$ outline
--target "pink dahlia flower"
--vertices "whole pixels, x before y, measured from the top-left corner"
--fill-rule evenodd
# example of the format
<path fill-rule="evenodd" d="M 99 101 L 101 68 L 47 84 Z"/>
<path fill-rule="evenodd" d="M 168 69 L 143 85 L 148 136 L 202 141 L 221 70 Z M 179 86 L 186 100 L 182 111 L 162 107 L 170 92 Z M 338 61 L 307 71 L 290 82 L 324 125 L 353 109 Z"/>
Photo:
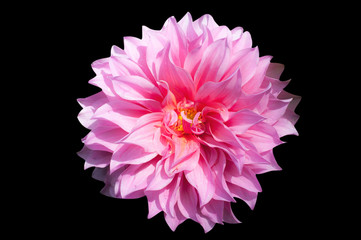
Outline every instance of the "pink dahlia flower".
<path fill-rule="evenodd" d="M 217 223 L 240 223 L 231 211 L 231 203 L 237 198 L 242 199 L 253 209 L 261 187 L 255 175 L 280 169 L 271 150 L 282 142 L 279 137 L 298 134 L 294 126 L 298 118 L 294 110 L 300 98 L 283 91 L 288 82 L 278 80 L 284 67 L 280 64 L 270 62 L 271 56 L 260 57 L 258 47 L 252 47 L 251 35 L 239 27 L 232 30 L 217 24 L 209 14 L 194 21 L 188 12 L 178 23 L 174 17 L 169 18 L 159 32 L 143 26 L 142 38 L 124 37 L 124 50 L 113 45 L 110 57 L 95 61 L 91 66 L 97 75 L 89 82 L 102 90 L 98 93 L 78 100 L 83 108 L 79 114 L 79 122 L 91 131 L 83 140 L 84 148 L 78 153 L 85 161 L 85 168 L 94 167 L 93 177 L 106 183 L 101 193 L 116 198 L 138 198 L 146 196 L 148 200 L 148 219 L 163 211 L 166 222 L 172 230 L 188 218 L 201 224 L 206 233 Z"/>

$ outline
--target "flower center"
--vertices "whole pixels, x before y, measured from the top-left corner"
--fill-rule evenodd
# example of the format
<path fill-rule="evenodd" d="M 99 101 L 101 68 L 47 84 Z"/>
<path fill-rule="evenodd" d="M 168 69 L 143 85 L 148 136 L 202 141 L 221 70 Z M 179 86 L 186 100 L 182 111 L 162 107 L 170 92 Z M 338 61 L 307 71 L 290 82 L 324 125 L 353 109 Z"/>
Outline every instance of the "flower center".
<path fill-rule="evenodd" d="M 177 104 L 177 110 L 178 118 L 174 125 L 173 124 L 173 129 L 176 130 L 179 135 L 188 134 L 196 134 L 198 135 L 204 133 L 204 128 L 205 130 L 204 124 L 202 121 L 202 114 L 200 110 L 199 112 L 197 106 L 194 102 L 190 101 L 183 100 Z"/>

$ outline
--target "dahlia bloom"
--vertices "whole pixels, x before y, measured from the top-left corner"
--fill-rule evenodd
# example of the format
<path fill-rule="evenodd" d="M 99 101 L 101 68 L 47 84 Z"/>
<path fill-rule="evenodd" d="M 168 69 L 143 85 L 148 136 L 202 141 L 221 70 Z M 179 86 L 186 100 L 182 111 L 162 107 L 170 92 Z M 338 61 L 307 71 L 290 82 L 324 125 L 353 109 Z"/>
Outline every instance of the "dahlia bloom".
<path fill-rule="evenodd" d="M 91 66 L 97 75 L 88 82 L 102 89 L 90 97 L 78 99 L 82 109 L 78 117 L 82 125 L 91 130 L 83 140 L 84 148 L 77 154 L 85 160 L 85 168 L 94 167 L 93 177 L 106 183 L 101 192 L 108 196 L 127 199 L 147 197 L 150 218 L 162 211 L 170 228 L 174 231 L 178 225 L 187 219 L 197 221 L 207 233 L 217 223 L 240 223 L 231 211 L 231 203 L 237 198 L 242 199 L 253 209 L 261 187 L 255 175 L 280 169 L 271 150 L 282 142 L 279 137 L 298 134 L 294 126 L 299 116 L 293 112 L 301 98 L 283 91 L 288 82 L 278 80 L 285 66 L 271 62 L 271 56 L 260 57 L 258 47 L 252 47 L 251 35 L 240 27 L 231 30 L 225 26 L 219 26 L 209 14 L 194 21 L 188 12 L 178 23 L 174 17 L 168 19 L 159 32 L 143 26 L 142 38 L 124 37 L 124 50 L 113 45 L 110 57 L 95 61 Z"/>

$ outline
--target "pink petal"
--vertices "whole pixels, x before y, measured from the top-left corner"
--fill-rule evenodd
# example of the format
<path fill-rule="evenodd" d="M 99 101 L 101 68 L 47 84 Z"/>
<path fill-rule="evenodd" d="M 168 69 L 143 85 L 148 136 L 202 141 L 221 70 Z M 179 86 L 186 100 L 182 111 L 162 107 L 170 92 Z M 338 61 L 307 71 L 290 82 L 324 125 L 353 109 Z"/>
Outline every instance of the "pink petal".
<path fill-rule="evenodd" d="M 186 57 L 184 64 L 184 68 L 191 76 L 193 80 L 195 76 L 195 75 L 203 56 L 205 51 L 208 47 L 213 41 L 212 36 L 208 29 L 206 29 L 205 34 L 201 35 L 197 38 L 192 41 L 189 45 L 190 50 Z"/>
<path fill-rule="evenodd" d="M 98 75 L 90 80 L 89 79 L 89 83 L 102 89 L 103 92 L 109 100 L 115 100 L 119 97 L 115 94 L 112 84 L 112 80 L 113 76 L 110 74 L 106 74 L 103 72 L 99 75 Z"/>
<path fill-rule="evenodd" d="M 211 221 L 208 217 L 204 216 L 202 213 L 197 213 L 196 216 L 196 220 L 200 223 L 203 228 L 205 233 L 209 232 L 213 227 L 214 227 L 215 223 Z"/>
<path fill-rule="evenodd" d="M 107 74 L 109 74 L 111 73 L 109 65 L 109 58 L 103 58 L 98 60 L 97 60 L 92 63 L 91 65 L 94 72 L 98 75 L 99 75 L 103 72 Z"/>
<path fill-rule="evenodd" d="M 249 191 L 245 189 L 230 183 L 228 183 L 229 188 L 233 195 L 233 196 L 238 198 L 241 199 L 247 203 L 252 210 L 254 209 L 257 199 L 257 197 L 258 193 L 256 192 Z"/>
<path fill-rule="evenodd" d="M 186 36 L 174 17 L 170 17 L 165 23 L 166 27 L 164 29 L 164 33 L 170 41 L 172 43 L 170 51 L 173 62 L 176 66 L 183 67 L 184 62 L 187 52 L 187 41 Z"/>
<path fill-rule="evenodd" d="M 229 109 L 237 100 L 241 92 L 241 77 L 240 72 L 238 72 L 232 76 L 228 79 L 224 81 L 220 82 L 207 82 L 201 86 L 197 92 L 195 99 L 197 102 L 206 103 L 204 104 L 210 103 L 217 102 L 221 103 Z"/>
<path fill-rule="evenodd" d="M 81 98 L 77 99 L 78 102 L 83 108 L 80 112 L 78 116 L 79 121 L 83 126 L 87 128 L 91 128 L 92 125 L 96 120 L 92 118 L 97 108 L 98 108 L 107 102 L 108 102 L 108 100 L 103 92 L 100 92 L 86 98 Z"/>
<path fill-rule="evenodd" d="M 147 79 L 148 79 L 153 83 L 155 84 L 156 82 L 153 75 L 148 67 L 147 62 L 146 54 L 147 50 L 147 47 L 143 41 L 137 38 L 133 37 L 124 37 L 124 50 L 131 59 L 137 63 L 145 75 Z"/>
<path fill-rule="evenodd" d="M 268 76 L 272 78 L 279 79 L 281 75 L 284 70 L 284 65 L 279 63 L 271 63 L 268 68 L 266 74 L 266 76 Z"/>
<path fill-rule="evenodd" d="M 144 150 L 146 152 L 155 152 L 154 143 L 154 135 L 156 131 L 161 125 L 161 121 L 163 117 L 163 113 L 157 112 L 153 112 L 155 113 L 149 113 L 142 116 L 138 119 L 137 120 L 134 126 L 134 127 L 128 135 L 123 139 L 122 138 L 122 142 L 141 146 Z"/>
<path fill-rule="evenodd" d="M 283 143 L 279 138 L 277 132 L 272 126 L 262 122 L 255 125 L 248 129 L 248 131 L 243 134 L 242 134 L 241 138 L 247 140 L 253 144 L 257 149 L 260 153 L 273 149 L 276 146 L 282 143 Z"/>
<path fill-rule="evenodd" d="M 259 51 L 257 46 L 249 51 L 248 50 L 246 55 L 242 57 L 242 61 L 239 62 L 239 69 L 241 73 L 242 77 L 242 85 L 244 86 L 254 75 L 256 71 L 259 60 Z"/>
<path fill-rule="evenodd" d="M 227 26 L 220 26 L 216 28 L 211 30 L 211 31 L 214 41 L 216 41 L 220 39 L 227 39 L 229 47 L 230 45 L 231 47 L 231 42 L 232 36 L 231 32 Z"/>
<path fill-rule="evenodd" d="M 158 214 L 158 213 L 162 211 L 158 197 L 158 192 L 154 191 L 148 191 L 150 192 L 145 192 L 148 202 L 148 219 L 152 218 L 153 217 Z"/>
<path fill-rule="evenodd" d="M 272 97 L 272 98 L 269 99 L 267 106 L 267 109 L 261 115 L 268 119 L 265 122 L 272 124 L 276 122 L 278 120 L 284 115 L 289 104 L 292 100 L 293 99 L 277 99 Z"/>
<path fill-rule="evenodd" d="M 234 41 L 233 44 L 232 50 L 235 52 L 236 52 L 240 51 L 244 49 L 251 48 L 252 46 L 252 39 L 250 33 L 247 31 L 245 31 L 245 32 L 241 34 L 239 38 Z"/>
<path fill-rule="evenodd" d="M 160 190 L 167 186 L 169 184 L 170 184 L 174 177 L 175 176 L 170 177 L 167 175 L 164 169 L 164 167 L 165 159 L 159 160 L 156 166 L 155 174 L 153 178 L 148 185 L 146 190 L 149 191 L 153 191 Z"/>
<path fill-rule="evenodd" d="M 114 153 L 111 160 L 110 167 L 110 171 L 111 173 L 118 169 L 126 164 L 136 164 L 134 165 L 142 164 L 148 162 L 153 159 L 157 156 L 157 152 L 146 152 L 145 149 L 140 146 L 132 144 L 126 144 L 122 143 L 121 145 L 120 143 L 118 148 Z"/>
<path fill-rule="evenodd" d="M 223 221 L 227 223 L 236 224 L 241 223 L 235 216 L 232 211 L 231 207 L 231 203 L 229 202 L 224 202 L 223 219 Z"/>
<path fill-rule="evenodd" d="M 289 84 L 290 80 L 286 81 L 281 81 L 277 79 L 276 79 L 266 76 L 264 80 L 266 82 L 268 82 L 272 84 L 272 87 L 271 92 L 274 96 L 278 96 L 287 85 Z"/>
<path fill-rule="evenodd" d="M 250 191 L 255 192 L 261 192 L 262 190 L 260 185 L 257 179 L 255 174 L 248 168 L 243 168 L 243 170 L 241 174 L 237 174 L 239 173 L 235 171 L 226 171 L 225 174 L 225 178 L 227 182 L 231 183 Z"/>
<path fill-rule="evenodd" d="M 117 147 L 120 140 L 127 134 L 124 130 L 120 128 L 115 125 L 98 125 L 98 126 L 88 133 L 88 135 L 83 139 L 83 143 L 89 148 L 93 150 L 98 150 L 105 151 L 114 152 Z"/>
<path fill-rule="evenodd" d="M 177 176 L 173 178 L 170 184 L 162 188 L 154 194 L 158 195 L 159 206 L 160 205 L 165 214 L 169 215 L 172 217 L 176 217 L 177 215 L 176 208 L 176 204 L 178 197 L 178 192 L 181 176 L 182 175 L 177 175 Z M 146 194 L 149 194 L 149 191 L 146 191 Z"/>
<path fill-rule="evenodd" d="M 225 154 L 223 151 L 219 151 L 217 163 L 212 167 L 212 170 L 214 174 L 215 183 L 216 189 L 215 187 L 215 192 L 213 198 L 213 199 L 223 201 L 231 202 L 235 202 L 228 188 L 226 181 L 224 177 L 224 173 L 226 165 L 226 159 Z"/>
<path fill-rule="evenodd" d="M 195 20 L 193 24 L 195 31 L 196 29 L 197 34 L 199 34 L 203 33 L 203 28 L 211 30 L 216 28 L 219 27 L 217 23 L 215 21 L 211 15 L 207 14 L 204 15 L 200 17 L 201 18 Z"/>
<path fill-rule="evenodd" d="M 259 92 L 250 94 L 242 91 L 242 93 L 235 104 L 234 104 L 230 110 L 231 111 L 236 112 L 243 109 L 257 110 L 259 112 L 258 110 L 260 107 L 265 108 L 267 103 L 265 100 L 268 99 L 268 96 L 271 91 L 272 87 L 270 83 L 267 88 L 263 89 Z"/>
<path fill-rule="evenodd" d="M 112 154 L 109 152 L 92 150 L 84 146 L 81 151 L 77 152 L 78 156 L 79 156 L 85 160 L 84 170 L 85 169 L 92 167 L 96 167 L 103 168 L 109 165 Z"/>
<path fill-rule="evenodd" d="M 195 93 L 195 89 L 193 81 L 189 73 L 183 69 L 173 64 L 169 58 L 170 44 L 164 50 L 161 56 L 162 60 L 158 71 L 158 79 L 163 80 L 169 84 L 169 88 L 178 100 L 185 98 L 189 100 L 193 100 Z"/>
<path fill-rule="evenodd" d="M 245 156 L 244 160 L 244 164 L 251 170 L 256 174 L 267 173 L 265 172 L 276 171 L 281 170 L 281 169 L 278 165 L 274 159 L 273 155 L 272 150 L 270 150 L 261 154 L 257 153 L 255 149 L 255 151 L 251 150 L 249 150 Z M 270 156 L 265 157 L 266 153 L 270 153 Z"/>
<path fill-rule="evenodd" d="M 253 91 L 253 89 L 259 89 L 264 80 L 266 73 L 267 70 L 270 64 L 271 56 L 263 56 L 265 57 L 260 57 L 259 60 L 256 70 L 252 78 L 243 86 L 243 90 L 249 93 Z"/>
<path fill-rule="evenodd" d="M 179 25 L 185 34 L 186 37 L 189 42 L 190 42 L 197 38 L 198 36 L 194 29 L 193 24 L 193 22 L 191 14 L 188 11 L 185 16 L 179 21 Z"/>
<path fill-rule="evenodd" d="M 150 161 L 146 163 L 138 165 L 130 165 L 122 174 L 120 188 L 120 190 L 122 198 L 132 198 L 132 196 L 136 196 L 133 194 L 140 191 L 140 195 L 144 195 L 144 194 L 143 190 L 147 187 L 148 183 L 154 174 L 155 167 L 156 161 Z"/>
<path fill-rule="evenodd" d="M 172 139 L 174 144 L 174 157 L 169 159 L 169 167 L 168 174 L 172 174 L 176 172 L 188 171 L 192 171 L 197 165 L 199 160 L 200 152 L 200 146 L 198 141 L 194 138 L 190 136 L 186 136 L 180 137 L 173 135 Z"/>
<path fill-rule="evenodd" d="M 234 52 L 230 57 L 230 61 L 228 66 L 227 69 L 222 77 L 222 81 L 225 79 L 229 78 L 230 76 L 234 75 L 234 73 L 238 71 L 242 62 L 247 61 L 251 52 L 255 50 L 250 48 L 249 48 L 236 52 Z"/>
<path fill-rule="evenodd" d="M 103 119 L 112 122 L 116 124 L 129 133 L 134 126 L 138 118 L 144 115 L 150 111 L 136 104 L 123 100 L 118 100 L 116 101 L 110 102 L 103 105 L 95 111 L 93 118 L 96 119 Z"/>
<path fill-rule="evenodd" d="M 175 216 L 173 217 L 169 214 L 164 214 L 165 219 L 168 225 L 171 229 L 173 231 L 175 231 L 178 225 L 184 222 L 186 219 L 180 212 L 177 206 L 177 205 L 173 208 L 175 208 Z"/>
<path fill-rule="evenodd" d="M 294 126 L 294 124 L 290 121 L 285 118 L 281 118 L 274 124 L 273 125 L 273 126 L 276 130 L 280 138 L 286 135 L 294 135 L 298 136 L 299 135 L 298 132 Z"/>
<path fill-rule="evenodd" d="M 185 172 L 185 176 L 189 183 L 194 187 L 195 187 L 198 193 L 200 206 L 202 206 L 209 202 L 212 198 L 214 194 L 215 190 L 215 186 L 214 181 L 210 167 L 209 167 L 207 162 L 202 158 L 200 158 L 198 164 L 193 170 L 189 172 Z"/>
<path fill-rule="evenodd" d="M 235 147 L 240 147 L 238 148 L 246 149 L 246 148 L 239 140 L 232 131 L 232 130 L 228 128 L 225 124 L 220 121 L 216 119 L 211 117 L 207 117 L 207 122 L 209 126 L 210 131 L 214 139 L 219 142 L 223 142 L 231 145 Z"/>
<path fill-rule="evenodd" d="M 143 47 L 146 47 L 144 43 L 139 39 L 135 37 L 132 37 L 128 36 L 123 38 L 124 47 L 124 51 L 129 58 L 138 63 L 139 59 L 140 59 L 141 55 L 140 49 Z"/>
<path fill-rule="evenodd" d="M 211 221 L 215 223 L 219 223 L 223 224 L 222 222 L 223 218 L 224 202 L 225 201 L 218 201 L 213 199 L 202 207 L 201 208 L 201 213 L 205 216 Z"/>
<path fill-rule="evenodd" d="M 181 182 L 179 193 L 178 206 L 180 211 L 185 218 L 190 218 L 195 219 L 196 214 L 197 212 L 197 208 L 198 196 L 196 190 L 188 182 L 184 177 Z"/>
<path fill-rule="evenodd" d="M 162 96 L 158 87 L 148 80 L 142 77 L 136 76 L 118 76 L 120 77 L 115 77 L 113 81 L 112 81 L 115 91 L 121 98 L 129 100 L 143 100 L 152 99 L 158 101 L 158 102 L 162 100 Z"/>
<path fill-rule="evenodd" d="M 219 81 L 224 74 L 227 69 L 229 62 L 230 50 L 226 39 L 221 39 L 214 42 L 210 45 L 208 47 L 204 52 L 201 62 L 194 77 L 194 83 L 197 90 L 206 82 L 215 82 Z"/>
<path fill-rule="evenodd" d="M 260 115 L 257 114 L 252 111 L 245 109 L 244 109 L 230 115 L 230 116 L 229 120 L 225 123 L 228 128 L 233 132 L 238 135 L 240 135 L 247 131 L 249 128 L 258 123 L 264 120 L 265 118 Z"/>
<path fill-rule="evenodd" d="M 109 59 L 109 64 L 111 72 L 111 73 L 114 77 L 117 76 L 129 76 L 131 75 L 138 76 L 146 78 L 147 77 L 143 70 L 136 62 L 131 59 L 126 55 L 122 55 L 124 56 L 111 56 Z"/>
<path fill-rule="evenodd" d="M 225 143 L 216 141 L 213 137 L 207 134 L 203 134 L 200 139 L 201 143 L 206 145 L 212 148 L 218 148 L 222 150 L 226 153 L 227 153 L 231 160 L 235 165 L 238 171 L 241 172 L 243 165 L 243 161 L 239 161 L 244 157 L 244 151 L 238 147 L 234 147 L 229 145 Z"/>

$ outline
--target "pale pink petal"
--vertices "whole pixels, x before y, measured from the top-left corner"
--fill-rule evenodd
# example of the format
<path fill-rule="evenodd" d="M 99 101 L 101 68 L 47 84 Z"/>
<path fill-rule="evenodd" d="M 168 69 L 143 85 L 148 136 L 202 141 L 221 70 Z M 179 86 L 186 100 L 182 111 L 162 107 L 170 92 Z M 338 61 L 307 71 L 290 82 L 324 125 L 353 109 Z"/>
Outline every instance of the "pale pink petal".
<path fill-rule="evenodd" d="M 93 150 L 98 150 L 105 151 L 114 152 L 118 145 L 118 144 L 123 137 L 128 133 L 123 130 L 115 125 L 108 125 L 102 124 L 104 125 L 100 125 L 97 127 L 92 129 L 92 131 L 88 133 L 88 135 L 82 140 L 85 145 L 89 148 Z"/>
<path fill-rule="evenodd" d="M 210 202 L 201 207 L 201 213 L 205 216 L 211 221 L 215 223 L 221 223 L 222 225 L 223 215 L 224 205 L 224 201 L 213 200 L 213 198 Z"/>
<path fill-rule="evenodd" d="M 284 65 L 279 63 L 271 63 L 268 68 L 266 74 L 268 76 L 272 78 L 279 79 L 281 75 L 284 70 Z"/>
<path fill-rule="evenodd" d="M 240 39 L 244 32 L 244 29 L 241 27 L 235 27 L 235 28 L 231 30 L 232 36 L 232 40 L 234 45 L 236 41 L 236 40 Z"/>
<path fill-rule="evenodd" d="M 222 103 L 225 107 L 230 108 L 236 102 L 239 97 L 241 93 L 241 75 L 239 71 L 226 80 L 221 82 L 207 82 L 201 86 L 197 92 L 195 99 L 197 102 L 206 103 L 204 104 L 217 102 Z"/>
<path fill-rule="evenodd" d="M 239 140 L 232 130 L 228 128 L 225 124 L 218 120 L 214 118 L 210 117 L 207 118 L 207 123 L 209 124 L 209 128 L 212 135 L 215 140 L 219 142 L 223 142 L 231 145 L 235 147 L 240 147 L 238 148 L 246 149 L 245 147 Z"/>
<path fill-rule="evenodd" d="M 164 212 L 166 214 L 171 216 L 172 217 L 177 217 L 176 207 L 176 203 L 179 195 L 178 190 L 180 185 L 181 175 L 177 175 L 177 176 L 173 178 L 170 184 L 163 187 L 159 190 L 158 191 L 158 198 L 159 204 Z M 150 193 L 146 190 L 146 194 Z"/>
<path fill-rule="evenodd" d="M 243 170 L 241 174 L 239 174 L 235 171 L 226 171 L 225 174 L 225 180 L 230 183 L 234 184 L 247 190 L 254 192 L 261 192 L 262 190 L 260 185 L 257 179 L 255 174 L 249 169 L 247 168 L 243 168 Z"/>
<path fill-rule="evenodd" d="M 215 224 L 216 223 L 212 221 L 207 217 L 201 213 L 197 213 L 196 216 L 196 220 L 200 223 L 203 228 L 205 233 L 209 232 L 214 226 Z"/>
<path fill-rule="evenodd" d="M 110 74 L 106 74 L 102 72 L 100 75 L 98 75 L 90 80 L 89 79 L 89 83 L 100 88 L 109 100 L 115 100 L 119 97 L 115 94 L 112 84 L 112 80 L 113 76 Z"/>
<path fill-rule="evenodd" d="M 261 114 L 266 118 L 268 118 L 264 121 L 272 125 L 284 115 L 289 105 L 289 103 L 293 100 L 291 99 L 279 99 L 272 97 L 268 100 L 267 109 Z"/>
<path fill-rule="evenodd" d="M 111 73 L 109 65 L 109 58 L 104 58 L 97 60 L 92 63 L 91 66 L 94 72 L 98 75 L 102 74 L 103 73 L 109 74 Z"/>
<path fill-rule="evenodd" d="M 164 164 L 166 159 L 159 160 L 156 166 L 155 174 L 153 178 L 148 185 L 146 190 L 149 191 L 153 191 L 160 190 L 167 186 L 169 184 L 170 184 L 174 177 L 175 176 L 170 177 L 167 175 L 164 169 Z"/>
<path fill-rule="evenodd" d="M 166 214 L 165 212 L 164 216 L 167 223 L 173 232 L 174 231 L 175 231 L 178 225 L 184 222 L 186 219 L 180 212 L 176 204 L 175 209 L 175 215 L 173 218 L 170 214 Z"/>
<path fill-rule="evenodd" d="M 145 152 L 156 152 L 154 146 L 154 135 L 156 131 L 161 125 L 161 120 L 163 116 L 163 113 L 159 113 L 155 112 L 156 113 L 150 113 L 142 116 L 138 119 L 137 120 L 131 132 L 123 139 L 122 140 L 123 143 L 128 143 L 140 146 L 144 149 Z"/>
<path fill-rule="evenodd" d="M 234 41 L 232 45 L 233 45 L 232 49 L 235 53 L 236 52 L 240 51 L 244 49 L 251 48 L 252 46 L 252 39 L 250 33 L 247 31 L 245 31 L 239 38 Z"/>
<path fill-rule="evenodd" d="M 245 109 L 234 113 L 230 115 L 230 116 L 229 120 L 225 123 L 228 128 L 233 132 L 236 134 L 240 135 L 247 131 L 249 128 L 258 123 L 264 120 L 265 118 L 247 109 Z"/>
<path fill-rule="evenodd" d="M 229 188 L 234 197 L 236 197 L 243 200 L 245 202 L 246 202 L 251 209 L 254 209 L 256 203 L 258 192 L 255 192 L 249 191 L 243 188 L 233 184 L 229 183 L 228 184 Z"/>
<path fill-rule="evenodd" d="M 279 138 L 279 137 L 276 130 L 271 126 L 265 123 L 262 122 L 255 125 L 248 129 L 248 131 L 241 135 L 241 138 L 250 142 L 255 146 L 260 153 L 273 149 L 276 146 L 282 143 L 283 143 Z"/>
<path fill-rule="evenodd" d="M 214 194 L 215 190 L 215 185 L 211 170 L 206 161 L 201 157 L 199 161 L 197 166 L 192 170 L 194 171 L 186 172 L 185 171 L 185 176 L 189 183 L 194 187 L 195 187 L 198 193 L 199 197 L 199 202 L 200 206 L 202 206 L 207 203 L 211 200 Z"/>
<path fill-rule="evenodd" d="M 86 98 L 81 98 L 77 99 L 78 102 L 83 108 L 78 115 L 78 119 L 81 124 L 85 127 L 90 129 L 92 125 L 96 120 L 92 118 L 96 109 L 108 102 L 108 100 L 103 92 L 98 93 Z"/>
<path fill-rule="evenodd" d="M 269 66 L 271 58 L 273 58 L 270 56 L 259 57 L 259 61 L 255 72 L 251 79 L 246 83 L 244 84 L 243 89 L 245 91 L 249 93 L 255 91 L 252 89 L 259 89 L 264 80 L 266 73 L 267 70 Z"/>
<path fill-rule="evenodd" d="M 261 111 L 257 110 L 260 108 L 265 109 L 267 105 L 268 96 L 271 91 L 271 89 L 272 85 L 270 83 L 267 88 L 263 89 L 259 92 L 250 94 L 242 91 L 242 92 L 236 103 L 234 104 L 230 110 L 231 111 L 236 112 L 243 109 L 249 109 L 255 111 L 256 109 L 257 113 L 261 113 Z"/>
<path fill-rule="evenodd" d="M 193 22 L 191 14 L 188 11 L 185 16 L 179 21 L 179 25 L 185 34 L 186 37 L 189 42 L 190 42 L 197 38 L 198 36 L 194 29 L 193 24 Z"/>
<path fill-rule="evenodd" d="M 149 79 L 152 83 L 156 83 L 155 79 L 148 66 L 147 61 L 146 52 L 147 54 L 147 47 L 143 40 L 133 37 L 124 37 L 124 51 L 126 52 L 130 59 L 131 59 L 137 63 L 148 80 Z"/>
<path fill-rule="evenodd" d="M 225 143 L 216 141 L 212 136 L 203 133 L 202 138 L 198 139 L 204 144 L 210 147 L 214 148 L 218 148 L 222 150 L 226 153 L 227 153 L 231 160 L 235 165 L 237 169 L 237 170 L 241 172 L 243 165 L 243 161 L 239 161 L 244 157 L 244 152 L 242 149 L 231 146 Z"/>
<path fill-rule="evenodd" d="M 181 182 L 180 188 L 179 192 L 178 207 L 180 211 L 185 218 L 190 218 L 195 219 L 197 211 L 198 200 L 198 196 L 196 190 L 188 182 L 184 177 Z"/>
<path fill-rule="evenodd" d="M 235 216 L 232 211 L 231 207 L 231 203 L 229 202 L 224 202 L 223 219 L 223 221 L 227 223 L 236 224 L 241 223 Z"/>
<path fill-rule="evenodd" d="M 294 125 L 292 122 L 285 118 L 280 118 L 273 126 L 276 130 L 280 138 L 286 135 L 294 135 L 298 136 L 299 135 L 298 132 L 294 126 Z"/>
<path fill-rule="evenodd" d="M 84 170 L 85 169 L 92 167 L 96 167 L 103 168 L 109 165 L 112 154 L 109 152 L 104 151 L 100 151 L 92 150 L 84 146 L 81 151 L 80 150 L 77 154 L 86 161 L 84 166 Z"/>
<path fill-rule="evenodd" d="M 163 80 L 168 83 L 169 88 L 175 96 L 179 101 L 185 98 L 192 100 L 194 99 L 195 91 L 195 86 L 191 77 L 189 73 L 183 69 L 173 64 L 169 58 L 170 44 L 164 51 L 162 55 L 161 54 L 162 61 L 159 67 L 158 79 Z"/>
<path fill-rule="evenodd" d="M 157 100 L 158 102 L 162 100 L 162 96 L 158 87 L 153 84 L 150 80 L 137 76 L 118 76 L 120 77 L 115 77 L 113 81 L 112 81 L 114 89 L 117 95 L 118 95 L 124 99 L 131 100 L 139 100 L 150 99 Z"/>
<path fill-rule="evenodd" d="M 147 186 L 154 173 L 156 162 L 157 161 L 149 161 L 149 162 L 139 165 L 132 165 L 128 166 L 124 172 L 122 172 L 121 182 L 120 187 L 121 197 L 124 198 L 133 198 L 138 195 L 133 194 L 139 191 L 141 196 L 144 196 L 144 191 L 143 191 Z"/>
<path fill-rule="evenodd" d="M 195 138 L 191 137 L 183 137 L 173 136 L 172 140 L 174 144 L 173 149 L 174 147 L 174 157 L 170 158 L 168 164 L 169 162 L 169 169 L 166 167 L 168 174 L 173 174 L 178 172 L 187 171 L 192 171 L 197 165 L 199 160 L 200 154 L 200 149 L 199 142 Z"/>
<path fill-rule="evenodd" d="M 115 102 L 109 102 L 103 105 L 96 110 L 93 116 L 93 119 L 103 119 L 112 122 L 128 132 L 130 132 L 135 125 L 138 118 L 150 112 L 145 108 L 131 102 L 122 100 L 119 100 Z"/>
<path fill-rule="evenodd" d="M 139 164 L 143 164 L 153 159 L 157 156 L 157 152 L 149 152 L 145 151 L 145 149 L 140 146 L 132 144 L 127 144 L 122 143 L 124 144 L 119 144 L 118 148 L 113 154 L 110 165 L 110 171 L 111 173 L 123 166 L 127 164 L 133 164 L 137 165 Z"/>
<path fill-rule="evenodd" d="M 206 82 L 211 81 L 215 82 L 219 81 L 226 71 L 228 66 L 230 55 L 230 49 L 228 45 L 226 39 L 221 39 L 214 42 L 205 50 L 201 61 L 194 78 L 194 83 L 197 90 Z"/>
<path fill-rule="evenodd" d="M 247 83 L 254 75 L 256 71 L 259 60 L 259 52 L 258 47 L 254 47 L 256 48 L 253 48 L 249 51 L 246 52 L 248 53 L 244 56 L 243 57 L 244 60 L 239 62 L 239 69 L 241 73 L 242 79 L 242 84 L 243 86 L 247 84 Z M 253 89 L 251 89 L 252 91 L 253 93 Z"/>
<path fill-rule="evenodd" d="M 216 28 L 219 27 L 217 23 L 215 21 L 211 15 L 207 14 L 204 15 L 198 19 L 194 21 L 193 25 L 195 30 L 196 30 L 197 34 L 202 34 L 203 32 L 203 28 L 205 28 L 211 30 Z"/>
<path fill-rule="evenodd" d="M 213 41 L 211 34 L 207 28 L 204 35 L 201 35 L 197 38 L 192 41 L 189 45 L 189 52 L 186 57 L 184 65 L 184 69 L 188 72 L 189 72 L 193 80 L 203 57 L 204 52 Z"/>
<path fill-rule="evenodd" d="M 158 197 L 158 192 L 154 191 L 148 191 L 150 192 L 145 192 L 146 198 L 147 196 L 148 204 L 148 219 L 152 218 L 153 217 L 158 214 L 158 213 L 162 211 Z"/>
<path fill-rule="evenodd" d="M 165 24 L 167 26 L 163 29 L 163 33 L 165 34 L 172 44 L 171 45 L 170 52 L 172 60 L 172 61 L 176 66 L 183 67 L 184 62 L 187 52 L 187 41 L 186 36 L 174 17 L 172 17 L 167 20 Z"/>
<path fill-rule="evenodd" d="M 272 150 L 267 151 L 261 154 L 257 153 L 257 150 L 248 150 L 246 154 L 244 160 L 244 164 L 256 174 L 260 174 L 272 171 L 278 171 L 282 169 L 278 166 L 278 165 L 274 159 L 273 153 Z"/>
<path fill-rule="evenodd" d="M 222 201 L 231 202 L 235 202 L 229 190 L 225 179 L 224 174 L 225 169 L 227 160 L 226 159 L 225 153 L 222 151 L 217 151 L 219 152 L 217 161 L 212 168 L 213 174 L 214 172 L 215 186 L 216 186 L 215 191 L 213 198 L 213 199 Z"/>

